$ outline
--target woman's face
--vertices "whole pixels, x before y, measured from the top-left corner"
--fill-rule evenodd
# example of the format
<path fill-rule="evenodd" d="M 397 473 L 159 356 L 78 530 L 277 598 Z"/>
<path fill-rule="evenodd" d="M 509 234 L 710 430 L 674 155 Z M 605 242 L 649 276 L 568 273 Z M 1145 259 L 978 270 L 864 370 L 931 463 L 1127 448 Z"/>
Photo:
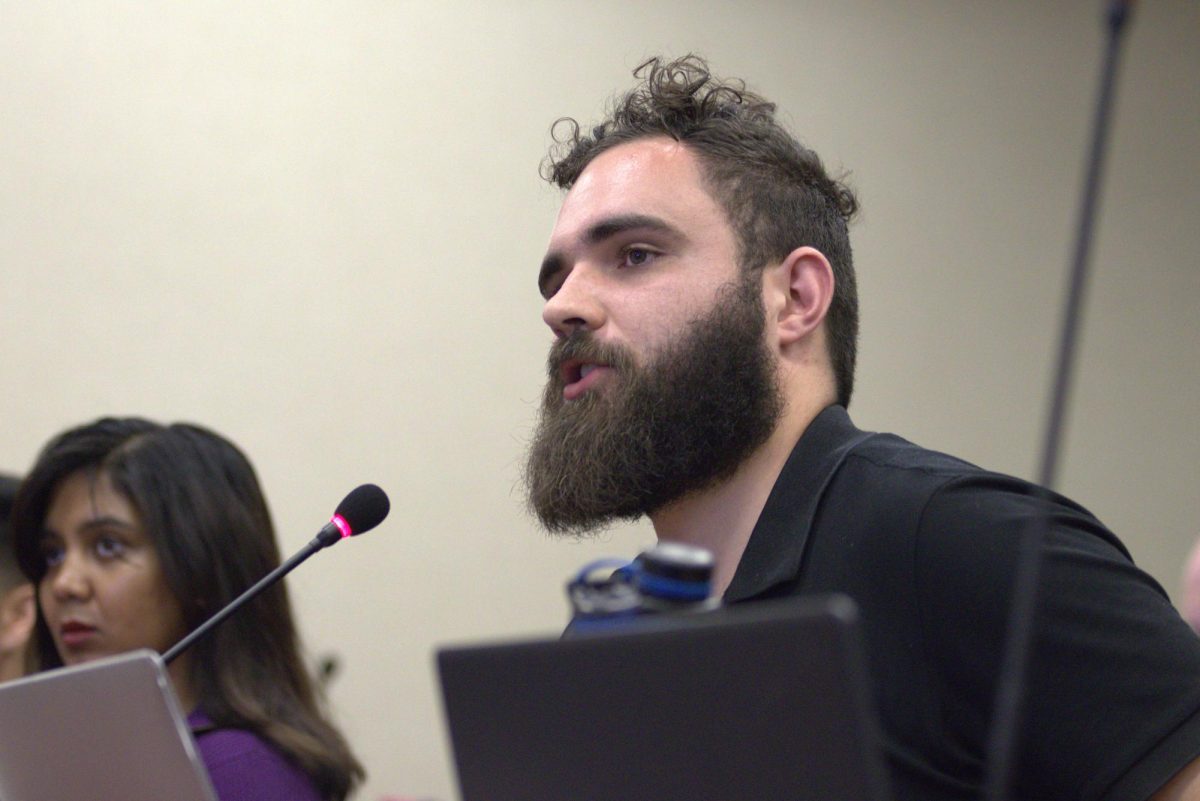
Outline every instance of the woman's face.
<path fill-rule="evenodd" d="M 156 550 L 132 504 L 113 488 L 107 474 L 80 470 L 64 479 L 52 494 L 41 536 L 41 550 L 47 570 L 38 587 L 40 606 L 63 664 L 71 665 L 140 648 L 149 648 L 161 653 L 186 634 L 181 607 L 168 586 Z"/>

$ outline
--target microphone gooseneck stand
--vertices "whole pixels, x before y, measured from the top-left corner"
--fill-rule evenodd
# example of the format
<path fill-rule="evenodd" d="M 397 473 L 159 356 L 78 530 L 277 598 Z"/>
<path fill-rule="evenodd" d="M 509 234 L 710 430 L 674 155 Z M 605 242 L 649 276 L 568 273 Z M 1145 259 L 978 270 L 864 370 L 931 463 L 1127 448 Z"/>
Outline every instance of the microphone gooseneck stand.
<path fill-rule="evenodd" d="M 1048 492 L 1054 488 L 1066 406 L 1068 400 L 1090 255 L 1090 248 L 1104 162 L 1121 37 L 1132 3 L 1115 0 L 1107 8 L 1107 49 L 1102 69 L 1101 86 L 1093 120 L 1091 144 L 1068 289 L 1064 308 L 1049 416 L 1046 425 L 1039 479 L 1046 505 L 1023 533 L 1018 555 L 1005 647 L 998 681 L 987 748 L 983 797 L 989 801 L 1006 800 L 1022 718 L 1022 699 L 1032 641 L 1042 549 L 1051 524 Z"/>
<path fill-rule="evenodd" d="M 285 562 L 277 567 L 162 654 L 163 663 L 168 664 L 247 603 L 317 552 L 335 544 L 342 539 L 367 532 L 379 525 L 389 513 L 390 503 L 386 493 L 375 484 L 363 484 L 351 491 L 338 506 L 332 518 L 307 545 Z"/>
<path fill-rule="evenodd" d="M 326 546 L 316 537 L 301 550 L 269 573 L 190 633 L 162 654 L 163 664 L 169 664 L 196 641 L 200 639 L 265 589 L 272 585 L 312 555 Z"/>

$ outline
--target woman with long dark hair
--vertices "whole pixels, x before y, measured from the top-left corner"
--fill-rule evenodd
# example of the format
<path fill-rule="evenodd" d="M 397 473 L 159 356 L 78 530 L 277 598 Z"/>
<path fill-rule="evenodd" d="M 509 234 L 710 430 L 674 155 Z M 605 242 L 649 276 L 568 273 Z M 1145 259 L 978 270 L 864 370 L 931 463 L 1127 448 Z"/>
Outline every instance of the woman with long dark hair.
<path fill-rule="evenodd" d="M 142 647 L 164 651 L 280 563 L 272 521 L 252 466 L 233 444 L 205 428 L 186 424 L 163 426 L 140 418 L 107 418 L 63 432 L 48 443 L 25 479 L 14 504 L 12 526 L 20 567 L 37 589 L 38 620 L 33 644 L 43 669 L 82 662 Z M 221 801 L 343 801 L 364 773 L 342 737 L 322 713 L 314 684 L 303 663 L 285 585 L 279 581 L 170 663 L 168 671 Z"/>

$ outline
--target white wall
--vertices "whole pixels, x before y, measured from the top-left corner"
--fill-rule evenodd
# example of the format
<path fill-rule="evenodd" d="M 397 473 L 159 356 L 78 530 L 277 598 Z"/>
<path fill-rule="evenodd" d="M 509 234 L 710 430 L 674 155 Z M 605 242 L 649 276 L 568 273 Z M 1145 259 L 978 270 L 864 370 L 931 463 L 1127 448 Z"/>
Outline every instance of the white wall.
<path fill-rule="evenodd" d="M 643 525 L 589 543 L 552 542 L 524 516 L 517 477 L 541 384 L 546 343 L 534 278 L 559 197 L 536 177 L 552 120 L 565 113 L 592 120 L 644 55 L 698 51 L 779 102 L 797 132 L 835 167 L 849 168 L 865 209 L 854 233 L 864 315 L 856 420 L 1012 473 L 1034 475 L 1101 49 L 1100 0 L 751 2 L 288 2 L 8 2 L 0 4 L 0 334 L 6 392 L 0 395 L 0 469 L 24 470 L 49 434 L 107 412 L 206 423 L 240 443 L 257 463 L 287 552 L 305 543 L 347 489 L 369 479 L 390 490 L 395 512 L 378 532 L 321 555 L 290 578 L 310 650 L 339 653 L 345 665 L 331 692 L 337 715 L 372 774 L 361 799 L 397 794 L 454 797 L 430 657 L 435 644 L 557 631 L 566 618 L 561 585 L 572 570 L 597 554 L 631 555 L 651 539 Z M 1138 4 L 1128 40 L 1060 487 L 1107 520 L 1151 572 L 1174 592 L 1181 560 L 1200 529 L 1200 358 L 1200 5 L 1187 0 Z"/>

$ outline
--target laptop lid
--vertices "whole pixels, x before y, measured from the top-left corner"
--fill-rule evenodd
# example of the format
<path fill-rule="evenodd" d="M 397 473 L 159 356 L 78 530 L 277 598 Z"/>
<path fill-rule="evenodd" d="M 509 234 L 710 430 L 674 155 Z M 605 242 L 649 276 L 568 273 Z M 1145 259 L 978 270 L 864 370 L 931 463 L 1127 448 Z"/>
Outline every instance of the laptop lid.
<path fill-rule="evenodd" d="M 0 800 L 9 801 L 217 801 L 159 656 L 146 649 L 72 667 L 51 670 L 0 686 Z"/>
<path fill-rule="evenodd" d="M 626 628 L 577 638 L 446 647 L 437 651 L 437 665 L 463 801 L 763 801 L 768 798 L 795 801 L 886 801 L 888 791 L 854 603 L 843 596 L 762 603 L 698 614 L 649 616 Z"/>

